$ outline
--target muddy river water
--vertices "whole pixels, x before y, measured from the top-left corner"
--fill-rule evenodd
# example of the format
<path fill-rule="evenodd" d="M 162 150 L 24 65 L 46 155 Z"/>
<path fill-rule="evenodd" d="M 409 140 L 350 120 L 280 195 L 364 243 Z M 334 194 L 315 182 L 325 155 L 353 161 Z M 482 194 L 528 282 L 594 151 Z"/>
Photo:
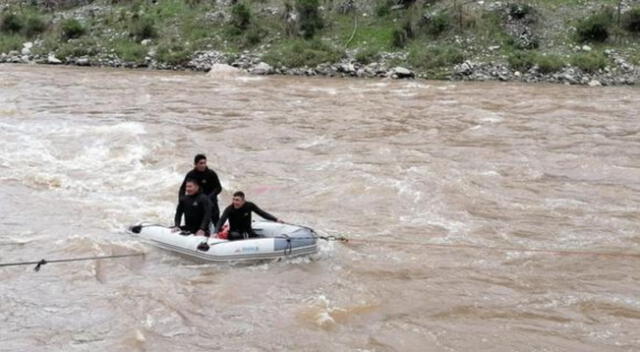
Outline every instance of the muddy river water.
<path fill-rule="evenodd" d="M 217 72 L 204 74 L 0 64 L 0 263 L 114 254 L 144 251 L 146 257 L 45 265 L 37 274 L 31 266 L 0 268 L 0 351 L 636 351 L 640 350 L 640 95 L 638 88 L 592 88 L 551 85 L 262 77 Z M 123 232 L 127 226 L 141 220 L 170 224 L 179 186 L 197 152 L 205 152 L 224 185 L 220 205 L 228 205 L 232 191 L 244 190 L 248 198 L 282 219 L 311 226 L 323 233 L 351 237 L 352 243 L 323 242 L 317 256 L 251 265 L 201 264 L 140 243 Z"/>

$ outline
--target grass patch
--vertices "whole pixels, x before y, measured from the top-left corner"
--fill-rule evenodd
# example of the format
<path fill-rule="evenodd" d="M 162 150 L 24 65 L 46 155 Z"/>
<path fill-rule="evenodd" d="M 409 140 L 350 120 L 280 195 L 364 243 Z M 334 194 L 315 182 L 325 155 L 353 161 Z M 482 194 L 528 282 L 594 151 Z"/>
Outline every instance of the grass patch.
<path fill-rule="evenodd" d="M 147 54 L 147 48 L 144 46 L 134 41 L 128 40 L 119 40 L 112 43 L 112 48 L 117 56 L 122 60 L 127 62 L 131 62 L 140 63 L 144 62 Z"/>
<path fill-rule="evenodd" d="M 18 34 L 0 34 L 0 53 L 8 53 L 15 50 L 19 51 L 23 46 L 23 44 L 27 39 Z"/>
<path fill-rule="evenodd" d="M 593 73 L 605 68 L 607 65 L 608 59 L 603 53 L 599 52 L 591 52 L 587 53 L 583 53 L 579 54 L 573 56 L 570 61 L 571 65 L 577 67 L 586 72 Z"/>
<path fill-rule="evenodd" d="M 263 56 L 264 61 L 273 66 L 294 68 L 305 67 L 315 67 L 323 63 L 333 63 L 337 62 L 345 56 L 343 51 L 319 40 L 313 40 L 309 41 L 301 40 L 291 40 L 274 47 Z"/>
<path fill-rule="evenodd" d="M 539 72 L 546 74 L 560 71 L 564 66 L 566 62 L 561 56 L 555 55 L 544 55 L 536 52 L 526 51 L 517 51 L 508 56 L 508 62 L 511 67 L 519 71 L 525 72 L 537 65 Z"/>
<path fill-rule="evenodd" d="M 424 71 L 436 70 L 445 67 L 449 67 L 463 62 L 465 58 L 463 51 L 453 46 L 448 45 L 436 46 L 429 46 L 425 47 L 416 45 L 409 50 L 408 61 L 414 68 Z"/>
<path fill-rule="evenodd" d="M 367 65 L 380 59 L 380 54 L 378 49 L 376 48 L 369 47 L 367 48 L 363 48 L 359 50 L 358 51 L 355 56 L 356 61 L 362 64 Z"/>
<path fill-rule="evenodd" d="M 77 39 L 59 43 L 57 47 L 52 50 L 58 58 L 78 57 L 95 55 L 98 53 L 97 46 L 95 39 L 89 38 L 85 38 L 81 39 Z"/>
<path fill-rule="evenodd" d="M 191 58 L 191 50 L 184 45 L 176 41 L 172 41 L 161 45 L 157 48 L 157 53 L 156 57 L 158 61 L 166 63 L 172 65 L 181 65 L 185 64 L 189 62 Z"/>
<path fill-rule="evenodd" d="M 48 24 L 45 17 L 36 9 L 31 7 L 26 7 L 16 12 L 7 12 L 0 17 L 0 31 L 9 34 L 14 34 L 21 33 L 28 39 L 32 38 L 46 31 Z"/>

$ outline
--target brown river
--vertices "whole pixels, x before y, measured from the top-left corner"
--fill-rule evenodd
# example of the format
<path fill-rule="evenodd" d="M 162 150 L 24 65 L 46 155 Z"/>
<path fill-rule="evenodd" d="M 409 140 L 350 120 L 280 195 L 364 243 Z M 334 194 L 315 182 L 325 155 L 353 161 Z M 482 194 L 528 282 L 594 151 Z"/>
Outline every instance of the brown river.
<path fill-rule="evenodd" d="M 0 351 L 640 351 L 640 91 L 637 87 L 593 88 L 532 84 L 367 80 L 251 76 L 218 72 L 206 74 L 0 64 L 0 263 L 145 252 L 145 257 L 49 264 L 36 273 L 30 266 L 0 267 Z M 228 205 L 232 191 L 241 190 L 262 208 L 289 222 L 306 224 L 325 234 L 347 236 L 351 243 L 322 242 L 318 255 L 252 265 L 202 264 L 135 241 L 124 230 L 140 220 L 171 224 L 180 183 L 198 152 L 206 152 L 224 187 L 220 207 Z"/>

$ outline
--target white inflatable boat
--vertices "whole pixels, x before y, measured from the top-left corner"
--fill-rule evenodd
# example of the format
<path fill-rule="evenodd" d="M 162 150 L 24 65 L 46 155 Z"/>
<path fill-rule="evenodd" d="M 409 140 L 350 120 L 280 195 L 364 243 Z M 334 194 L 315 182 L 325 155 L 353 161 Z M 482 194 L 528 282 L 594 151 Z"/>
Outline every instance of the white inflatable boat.
<path fill-rule="evenodd" d="M 314 254 L 318 250 L 316 233 L 310 228 L 294 225 L 263 221 L 253 221 L 252 228 L 259 237 L 240 240 L 231 241 L 214 237 L 209 238 L 198 236 L 185 232 L 173 232 L 168 226 L 139 224 L 129 227 L 129 233 L 133 236 L 158 247 L 192 258 L 212 262 L 220 262 L 274 259 Z"/>

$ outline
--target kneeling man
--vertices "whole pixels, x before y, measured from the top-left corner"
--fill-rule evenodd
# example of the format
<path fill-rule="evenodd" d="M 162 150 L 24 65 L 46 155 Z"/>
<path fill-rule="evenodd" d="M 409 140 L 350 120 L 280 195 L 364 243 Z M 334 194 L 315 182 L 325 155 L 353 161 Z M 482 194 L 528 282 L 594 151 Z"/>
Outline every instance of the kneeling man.
<path fill-rule="evenodd" d="M 216 226 L 216 234 L 222 227 L 228 218 L 229 222 L 229 240 L 237 240 L 246 238 L 257 237 L 251 226 L 251 213 L 254 212 L 267 220 L 283 222 L 272 215 L 262 210 L 255 204 L 245 200 L 245 194 L 240 191 L 233 193 L 232 204 L 225 209 Z"/>
<path fill-rule="evenodd" d="M 201 193 L 199 183 L 194 179 L 187 179 L 185 183 L 185 194 L 181 196 L 177 207 L 174 222 L 174 232 L 180 229 L 185 230 L 200 236 L 209 236 L 209 225 L 211 217 L 211 205 L 208 197 Z M 183 213 L 185 220 L 185 226 L 180 226 Z"/>

